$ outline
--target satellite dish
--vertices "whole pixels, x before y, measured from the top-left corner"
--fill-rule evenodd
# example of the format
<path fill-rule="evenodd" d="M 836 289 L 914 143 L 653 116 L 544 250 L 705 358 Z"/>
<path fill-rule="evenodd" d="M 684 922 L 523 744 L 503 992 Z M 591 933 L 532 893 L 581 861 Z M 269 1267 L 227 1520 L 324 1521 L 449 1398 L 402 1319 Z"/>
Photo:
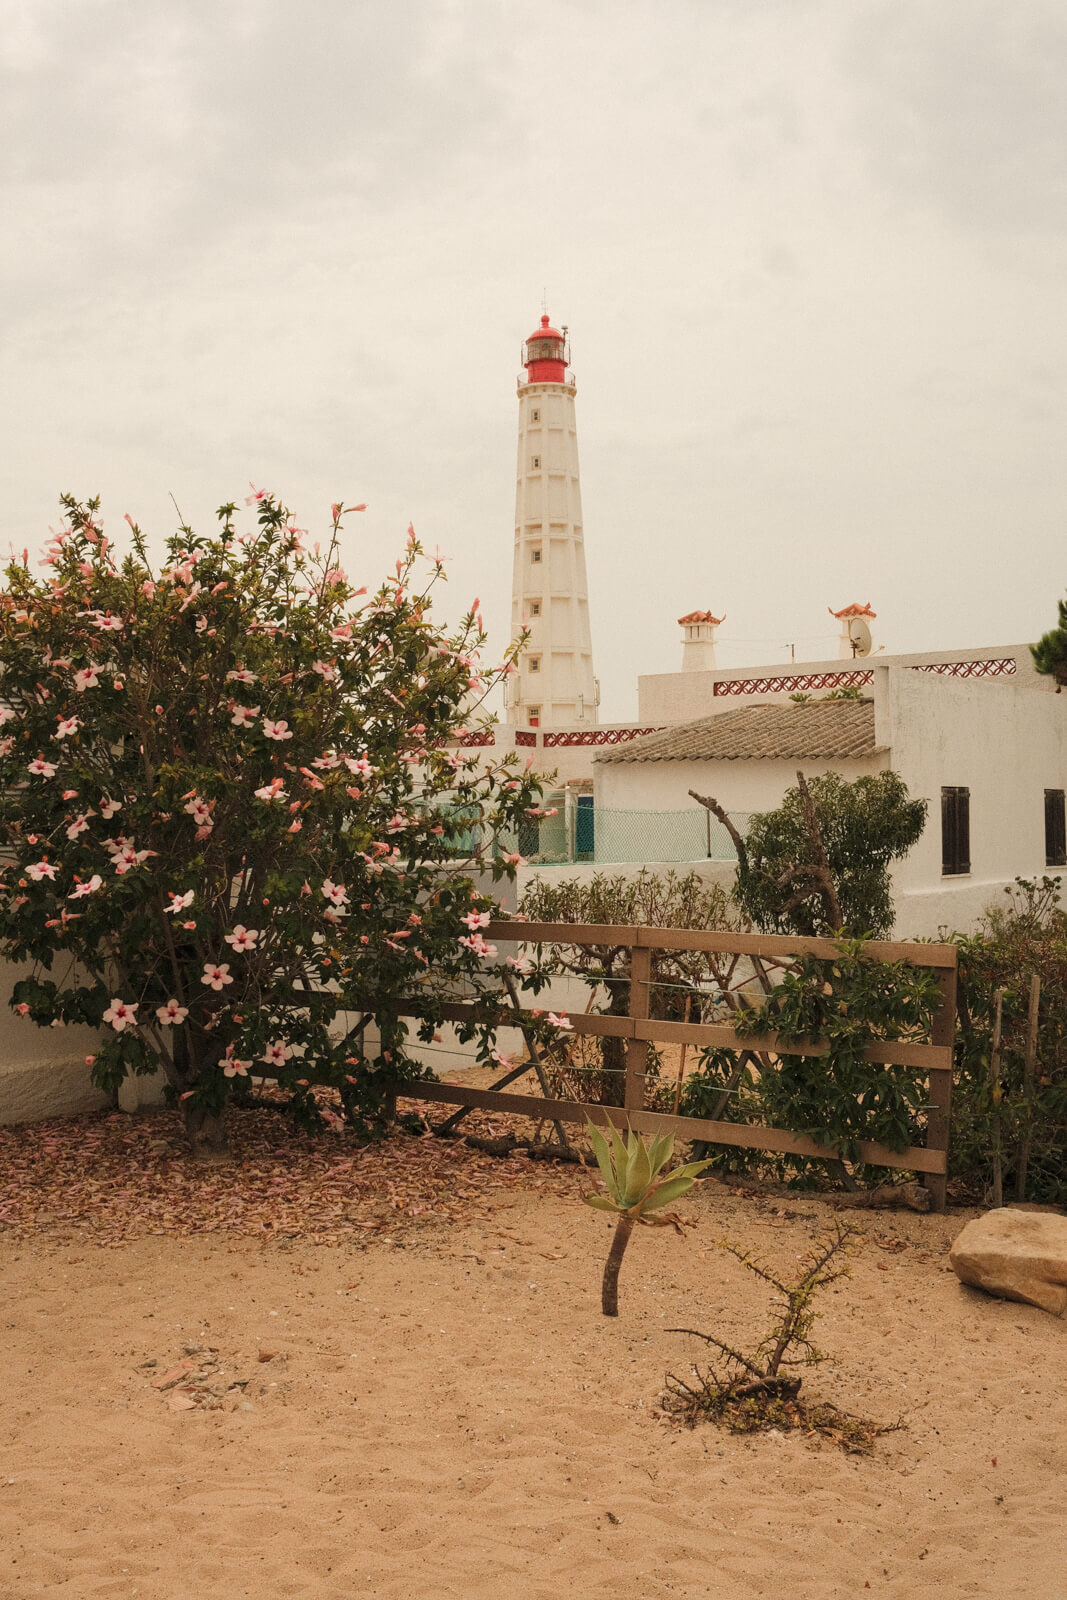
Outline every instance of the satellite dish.
<path fill-rule="evenodd" d="M 867 656 L 871 653 L 872 645 L 872 637 L 869 626 L 861 617 L 854 617 L 849 620 L 848 627 L 853 656 L 858 658 Z"/>

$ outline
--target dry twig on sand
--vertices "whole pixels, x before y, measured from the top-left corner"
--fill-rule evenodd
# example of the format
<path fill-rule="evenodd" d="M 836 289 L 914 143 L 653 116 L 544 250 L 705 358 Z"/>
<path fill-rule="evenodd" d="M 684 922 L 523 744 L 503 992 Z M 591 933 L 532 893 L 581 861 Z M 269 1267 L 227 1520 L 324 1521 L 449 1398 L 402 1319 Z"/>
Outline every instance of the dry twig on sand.
<path fill-rule="evenodd" d="M 786 1282 L 739 1247 L 723 1240 L 722 1246 L 774 1289 L 777 1310 L 768 1333 L 752 1354 L 746 1354 L 715 1336 L 684 1327 L 667 1330 L 699 1337 L 719 1354 L 708 1368 L 693 1367 L 689 1380 L 668 1373 L 662 1408 L 691 1427 L 701 1420 L 713 1420 L 737 1433 L 770 1429 L 801 1429 L 808 1434 L 829 1437 L 851 1452 L 867 1452 L 886 1426 L 848 1415 L 829 1403 L 810 1406 L 799 1399 L 801 1377 L 784 1373 L 782 1368 L 817 1364 L 825 1358 L 811 1338 L 816 1314 L 813 1303 L 816 1291 L 850 1273 L 842 1255 L 858 1230 L 838 1221 L 803 1256 L 799 1276 Z"/>

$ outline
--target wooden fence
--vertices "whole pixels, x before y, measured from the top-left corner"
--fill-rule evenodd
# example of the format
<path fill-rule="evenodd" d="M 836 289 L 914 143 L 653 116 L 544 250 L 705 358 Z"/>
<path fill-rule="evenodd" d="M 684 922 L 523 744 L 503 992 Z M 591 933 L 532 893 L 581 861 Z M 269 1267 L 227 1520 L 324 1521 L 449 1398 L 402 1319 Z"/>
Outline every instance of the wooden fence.
<path fill-rule="evenodd" d="M 625 1041 L 625 1088 L 623 1108 L 434 1082 L 420 1083 L 411 1097 L 463 1107 L 490 1109 L 550 1121 L 626 1125 L 641 1133 L 673 1132 L 688 1139 L 824 1159 L 838 1159 L 838 1151 L 809 1137 L 774 1128 L 646 1111 L 644 1101 L 649 1045 L 654 1042 L 765 1053 L 818 1057 L 829 1052 L 825 1040 L 779 1045 L 777 1035 L 740 1036 L 729 1023 L 689 1023 L 651 1017 L 651 967 L 653 950 L 679 950 L 747 956 L 778 963 L 798 955 L 831 958 L 841 954 L 834 940 L 639 926 L 587 925 L 499 921 L 484 929 L 486 937 L 499 942 L 628 947 L 631 954 L 629 1015 L 567 1013 L 574 1033 L 616 1037 Z M 868 1140 L 858 1145 L 863 1160 L 875 1165 L 912 1170 L 922 1174 L 936 1211 L 945 1210 L 956 1006 L 957 957 L 954 945 L 870 941 L 864 948 L 872 959 L 890 962 L 905 961 L 935 970 L 941 994 L 928 1043 L 891 1042 L 871 1044 L 864 1053 L 867 1061 L 918 1068 L 928 1074 L 930 1095 L 925 1144 L 898 1152 Z M 480 1014 L 477 1004 L 456 1002 L 445 1008 L 445 1020 L 462 1022 Z"/>

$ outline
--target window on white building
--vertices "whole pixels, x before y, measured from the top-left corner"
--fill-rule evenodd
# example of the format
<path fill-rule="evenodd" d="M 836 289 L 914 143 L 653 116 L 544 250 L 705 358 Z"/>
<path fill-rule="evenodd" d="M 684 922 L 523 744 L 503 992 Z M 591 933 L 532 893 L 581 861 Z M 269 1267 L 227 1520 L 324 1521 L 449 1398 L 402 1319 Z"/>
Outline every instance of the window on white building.
<path fill-rule="evenodd" d="M 528 709 L 528 724 L 531 728 L 540 726 L 540 706 L 530 706 Z"/>
<path fill-rule="evenodd" d="M 528 657 L 528 666 L 531 673 L 539 672 L 540 668 L 540 658 L 536 656 Z"/>
<path fill-rule="evenodd" d="M 542 550 L 540 546 L 534 546 L 531 550 L 531 559 L 534 564 L 538 564 L 542 562 Z"/>
<path fill-rule="evenodd" d="M 540 469 L 541 463 L 541 459 L 539 455 L 534 455 L 531 459 L 531 465 L 532 469 Z"/>
<path fill-rule="evenodd" d="M 971 870 L 969 816 L 969 789 L 965 787 L 943 787 L 941 791 L 942 811 L 942 872 L 943 876 L 968 874 Z"/>
<path fill-rule="evenodd" d="M 531 413 L 531 418 L 532 422 L 537 423 L 540 421 L 540 413 L 539 409 L 533 409 Z"/>
<path fill-rule="evenodd" d="M 541 613 L 541 601 L 538 599 L 529 601 L 529 613 L 532 618 L 540 617 Z"/>
<path fill-rule="evenodd" d="M 1067 866 L 1067 806 L 1065 806 L 1065 791 L 1061 789 L 1045 789 L 1044 794 L 1044 810 L 1046 861 L 1047 866 Z"/>

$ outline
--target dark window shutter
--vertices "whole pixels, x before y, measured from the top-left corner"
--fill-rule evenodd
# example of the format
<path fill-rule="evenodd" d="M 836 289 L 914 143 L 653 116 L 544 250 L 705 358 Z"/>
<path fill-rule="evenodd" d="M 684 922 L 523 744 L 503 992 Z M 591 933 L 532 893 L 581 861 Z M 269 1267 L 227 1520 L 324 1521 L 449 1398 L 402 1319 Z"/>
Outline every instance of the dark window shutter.
<path fill-rule="evenodd" d="M 942 792 L 942 875 L 962 875 L 970 872 L 969 807 L 969 789 L 962 787 L 943 787 Z"/>
<path fill-rule="evenodd" d="M 955 863 L 957 853 L 955 791 L 950 788 L 942 788 L 941 796 L 942 810 L 942 875 L 954 874 L 957 870 Z"/>
<path fill-rule="evenodd" d="M 1045 789 L 1044 797 L 1046 866 L 1060 866 L 1067 865 L 1067 812 L 1065 812 L 1065 790 Z"/>

